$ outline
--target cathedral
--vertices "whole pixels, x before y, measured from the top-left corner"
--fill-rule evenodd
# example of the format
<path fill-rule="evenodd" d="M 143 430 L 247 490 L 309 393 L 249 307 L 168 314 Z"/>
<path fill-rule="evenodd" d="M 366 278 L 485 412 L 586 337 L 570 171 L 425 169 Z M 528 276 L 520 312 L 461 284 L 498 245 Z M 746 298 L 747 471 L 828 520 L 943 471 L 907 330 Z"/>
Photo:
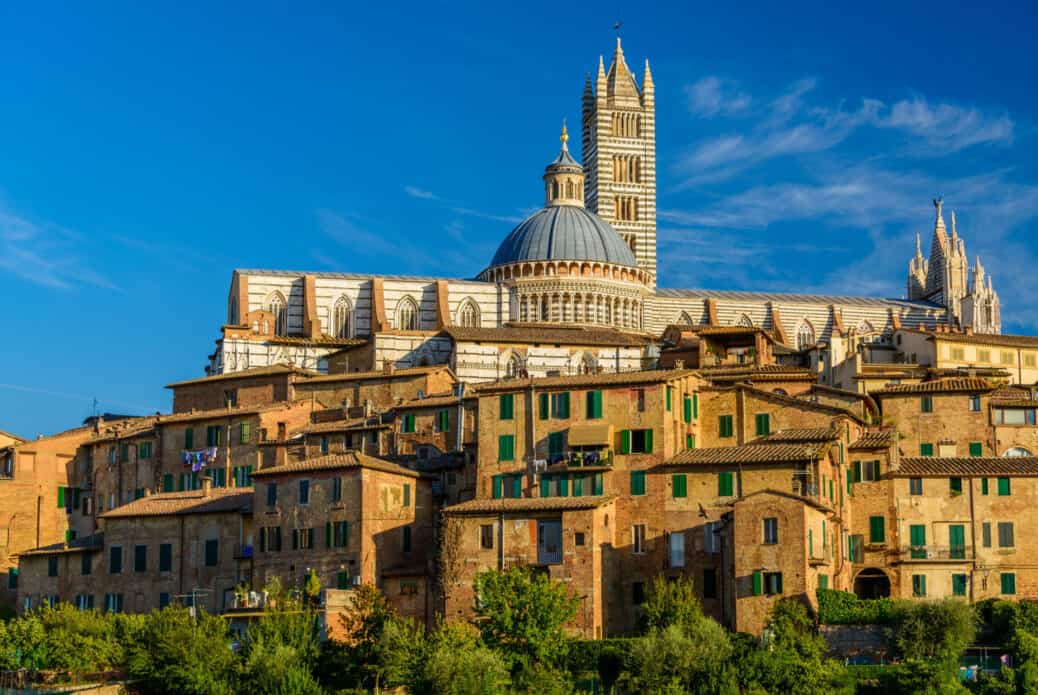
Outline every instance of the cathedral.
<path fill-rule="evenodd" d="M 655 86 L 647 59 L 640 81 L 628 65 L 618 37 L 609 68 L 600 56 L 595 76 L 588 74 L 582 94 L 581 163 L 573 156 L 564 124 L 559 152 L 543 171 L 544 206 L 509 232 L 486 267 L 472 279 L 244 269 L 233 271 L 226 321 L 206 371 L 215 375 L 279 363 L 321 371 L 350 371 L 448 364 L 462 381 L 481 382 L 519 374 L 535 376 L 651 368 L 657 364 L 662 336 L 669 326 L 734 326 L 764 330 L 785 351 L 798 354 L 821 374 L 868 346 L 891 345 L 893 333 L 902 327 L 1001 334 L 999 299 L 978 258 L 971 271 L 953 212 L 949 237 L 940 198 L 935 201 L 935 221 L 929 259 L 923 256 L 918 236 L 904 299 L 715 290 L 658 288 L 657 284 Z"/>

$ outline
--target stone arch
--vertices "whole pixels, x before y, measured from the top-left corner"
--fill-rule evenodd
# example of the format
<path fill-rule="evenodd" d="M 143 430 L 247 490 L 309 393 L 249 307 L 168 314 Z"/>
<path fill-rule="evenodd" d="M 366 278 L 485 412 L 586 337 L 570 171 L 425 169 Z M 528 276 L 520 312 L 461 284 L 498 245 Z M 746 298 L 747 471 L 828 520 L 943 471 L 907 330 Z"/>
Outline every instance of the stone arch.
<path fill-rule="evenodd" d="M 815 330 L 811 322 L 806 318 L 802 319 L 797 329 L 797 349 L 804 350 L 814 347 L 817 341 Z"/>
<path fill-rule="evenodd" d="M 867 567 L 858 572 L 854 579 L 853 588 L 856 595 L 862 599 L 884 598 L 890 596 L 891 588 L 890 578 L 883 569 L 876 567 Z"/>
<path fill-rule="evenodd" d="M 396 317 L 396 322 L 398 330 L 420 330 L 420 313 L 418 305 L 414 298 L 407 294 L 398 302 L 395 313 Z"/>
<path fill-rule="evenodd" d="M 736 322 L 736 325 L 742 327 L 752 327 L 754 326 L 753 322 L 747 314 L 743 312 Z"/>
<path fill-rule="evenodd" d="M 682 325 L 694 325 L 694 321 L 688 312 L 683 311 L 677 320 L 677 324 Z"/>
<path fill-rule="evenodd" d="M 353 308 L 349 298 L 344 295 L 338 298 L 330 308 L 328 321 L 329 331 L 332 336 L 336 338 L 349 338 L 352 336 L 353 324 Z"/>
<path fill-rule="evenodd" d="M 1003 453 L 1002 457 L 1029 457 L 1033 456 L 1032 452 L 1026 448 L 1017 446 L 1008 449 Z"/>
<path fill-rule="evenodd" d="M 459 307 L 457 315 L 457 325 L 464 327 L 469 327 L 473 328 L 481 326 L 480 310 L 475 301 L 470 297 L 463 299 Z"/>
<path fill-rule="evenodd" d="M 263 304 L 264 308 L 272 314 L 274 322 L 274 334 L 280 336 L 286 336 L 288 333 L 288 305 L 283 294 L 279 291 L 275 290 L 268 295 Z"/>

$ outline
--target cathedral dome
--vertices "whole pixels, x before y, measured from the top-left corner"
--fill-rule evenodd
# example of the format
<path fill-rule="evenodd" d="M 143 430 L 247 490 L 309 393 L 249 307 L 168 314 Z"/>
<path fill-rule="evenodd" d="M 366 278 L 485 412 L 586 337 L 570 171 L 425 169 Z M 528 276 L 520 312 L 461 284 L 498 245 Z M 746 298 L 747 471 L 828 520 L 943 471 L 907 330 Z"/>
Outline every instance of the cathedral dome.
<path fill-rule="evenodd" d="M 516 226 L 499 247 L 490 265 L 495 266 L 525 261 L 548 260 L 558 260 L 597 261 L 632 267 L 637 266 L 634 253 L 613 228 L 594 214 L 582 207 L 573 205 L 555 205 L 541 209 Z"/>

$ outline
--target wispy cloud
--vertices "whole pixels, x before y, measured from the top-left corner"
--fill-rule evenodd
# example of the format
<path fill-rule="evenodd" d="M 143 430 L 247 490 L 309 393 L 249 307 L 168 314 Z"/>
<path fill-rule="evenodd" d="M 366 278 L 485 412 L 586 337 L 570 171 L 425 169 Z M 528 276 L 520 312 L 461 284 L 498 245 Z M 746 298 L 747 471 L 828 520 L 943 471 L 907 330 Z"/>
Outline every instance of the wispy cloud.
<path fill-rule="evenodd" d="M 884 117 L 876 122 L 876 126 L 898 129 L 923 139 L 927 144 L 945 152 L 954 151 L 984 143 L 1011 143 L 1014 135 L 1014 121 L 1006 114 L 997 115 L 986 114 L 975 108 L 966 108 L 947 103 L 931 104 L 923 97 L 895 102 Z"/>
<path fill-rule="evenodd" d="M 510 215 L 499 215 L 485 212 L 465 207 L 452 207 L 451 210 L 456 214 L 481 218 L 501 222 L 512 223 L 514 224 L 522 221 L 523 217 Z"/>
<path fill-rule="evenodd" d="M 716 76 L 707 76 L 690 85 L 685 86 L 685 93 L 688 99 L 689 110 L 694 115 L 707 118 L 721 115 L 728 116 L 740 114 L 746 112 L 752 104 L 752 97 L 748 94 L 739 90 L 735 83 Z"/>
<path fill-rule="evenodd" d="M 419 188 L 411 185 L 404 186 L 405 193 L 409 196 L 420 199 L 433 200 L 439 200 L 439 196 L 430 191 Z"/>
<path fill-rule="evenodd" d="M 92 267 L 85 255 L 87 244 L 80 234 L 53 223 L 36 220 L 15 211 L 0 200 L 0 270 L 29 283 L 51 288 L 66 290 L 88 285 L 118 291 L 117 286 Z"/>
<path fill-rule="evenodd" d="M 471 207 L 459 201 L 447 199 L 433 192 L 409 185 L 404 187 L 405 194 L 416 199 L 435 201 L 446 207 L 454 214 L 491 220 L 498 222 L 515 223 L 522 221 L 523 217 L 512 215 L 505 215 L 485 212 Z"/>

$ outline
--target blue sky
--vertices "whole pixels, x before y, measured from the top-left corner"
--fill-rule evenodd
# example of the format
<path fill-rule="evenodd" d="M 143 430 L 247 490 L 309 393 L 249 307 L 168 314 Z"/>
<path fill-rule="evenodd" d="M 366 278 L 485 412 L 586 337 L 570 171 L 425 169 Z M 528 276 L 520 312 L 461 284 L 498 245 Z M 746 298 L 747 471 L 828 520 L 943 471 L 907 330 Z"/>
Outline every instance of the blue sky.
<path fill-rule="evenodd" d="M 200 374 L 223 319 L 230 274 L 234 266 L 473 276 L 514 223 L 541 204 L 540 171 L 556 152 L 560 120 L 578 124 L 583 76 L 612 52 L 617 11 L 603 3 L 211 3 L 101 3 L 4 3 L 0 9 L 0 263 L 7 330 L 0 353 L 0 428 L 29 436 L 70 427 L 90 413 L 95 396 L 101 410 L 142 413 L 170 407 L 164 383 Z M 864 6 L 692 3 L 620 9 L 625 54 L 637 72 L 650 57 L 657 90 L 661 286 L 902 295 L 914 234 L 932 231 L 932 196 L 943 194 L 972 256 L 980 254 L 1002 297 L 1006 331 L 1038 331 L 1038 174 L 1033 3 L 877 3 Z"/>

